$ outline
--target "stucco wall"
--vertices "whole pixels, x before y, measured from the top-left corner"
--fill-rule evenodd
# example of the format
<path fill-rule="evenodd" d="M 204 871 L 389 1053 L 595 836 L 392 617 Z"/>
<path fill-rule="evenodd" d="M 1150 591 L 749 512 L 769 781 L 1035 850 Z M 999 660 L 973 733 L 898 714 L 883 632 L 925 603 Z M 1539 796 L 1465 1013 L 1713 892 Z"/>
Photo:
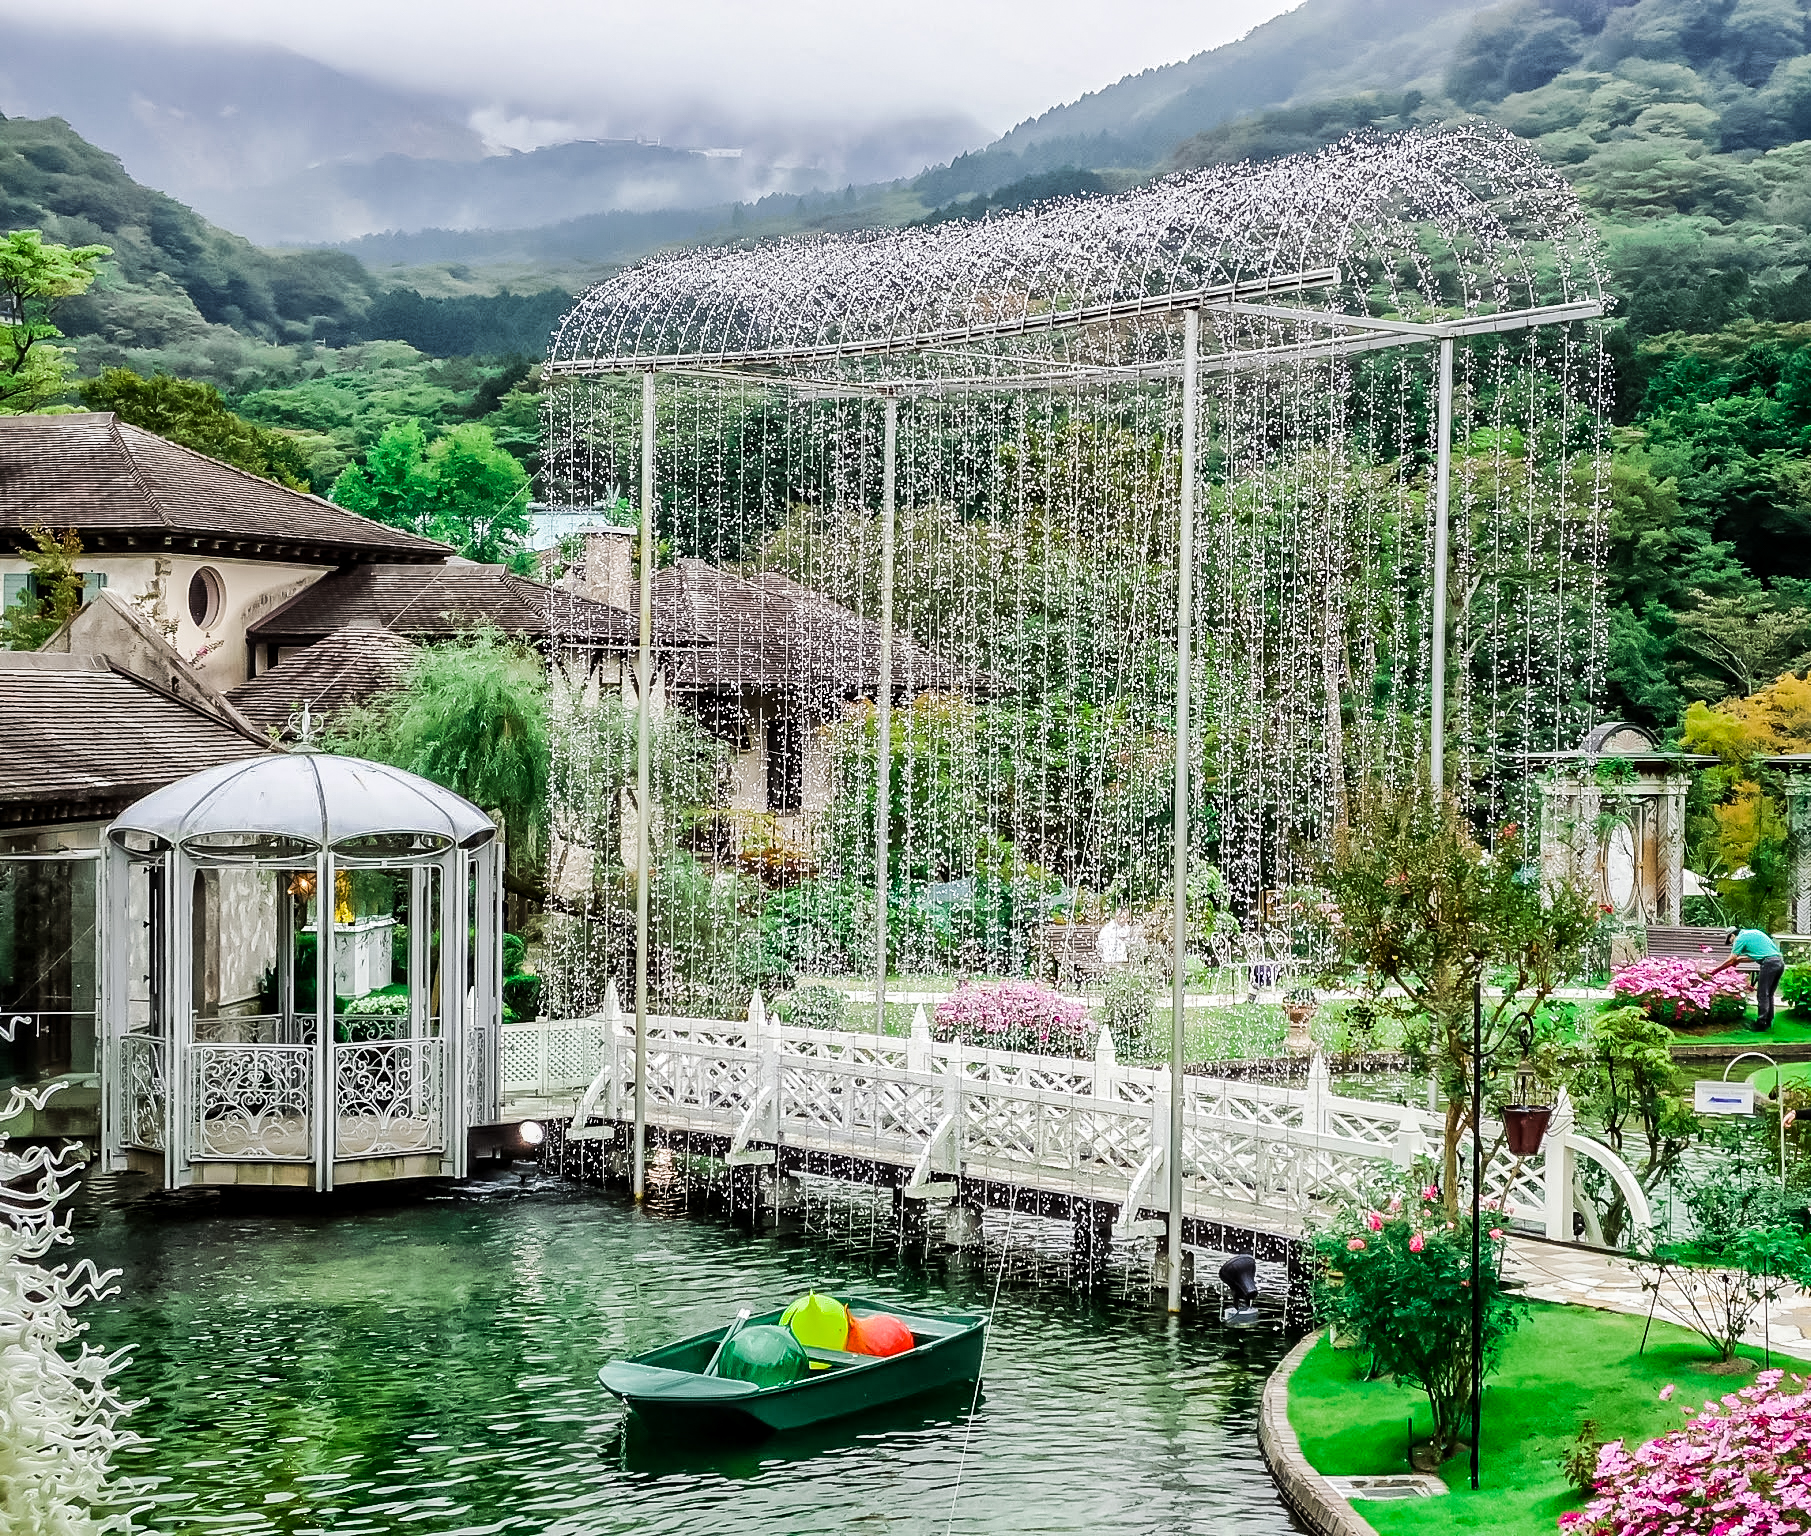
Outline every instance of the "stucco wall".
<path fill-rule="evenodd" d="M 246 628 L 299 591 L 328 574 L 329 567 L 217 557 L 85 554 L 78 565 L 81 570 L 106 573 L 108 588 L 131 602 L 161 582 L 163 614 L 177 625 L 170 642 L 210 685 L 223 692 L 247 680 Z M 193 623 L 189 617 L 188 592 L 195 573 L 204 566 L 215 570 L 221 581 L 223 599 L 216 623 L 204 630 Z M 30 568 L 22 557 L 0 558 L 0 575 L 26 573 Z"/>

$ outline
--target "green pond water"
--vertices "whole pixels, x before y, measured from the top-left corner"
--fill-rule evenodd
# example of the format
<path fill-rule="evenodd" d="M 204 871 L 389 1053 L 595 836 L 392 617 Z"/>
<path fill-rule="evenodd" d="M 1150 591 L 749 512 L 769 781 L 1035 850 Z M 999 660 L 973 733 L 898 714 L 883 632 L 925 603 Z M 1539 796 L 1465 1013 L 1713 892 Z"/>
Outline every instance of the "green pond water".
<path fill-rule="evenodd" d="M 1086 1299 L 1068 1286 L 1009 1275 L 999 1298 L 980 1398 L 971 1420 L 968 1388 L 832 1427 L 740 1448 L 650 1443 L 595 1381 L 602 1362 L 720 1322 L 740 1306 L 776 1306 L 807 1286 L 938 1305 L 985 1307 L 993 1300 L 1000 1247 L 955 1261 L 803 1235 L 754 1235 L 703 1213 L 635 1208 L 618 1194 L 504 1173 L 456 1191 L 391 1206 L 293 1200 L 256 1205 L 152 1193 L 134 1178 L 92 1178 L 75 1213 L 76 1253 L 122 1270 L 120 1296 L 86 1309 L 93 1344 L 134 1349 L 124 1394 L 145 1401 L 129 1422 L 150 1443 L 121 1466 L 155 1483 L 140 1529 L 160 1533 L 559 1533 L 874 1533 L 1180 1532 L 1266 1536 L 1294 1529 L 1262 1465 L 1254 1432 L 1261 1381 L 1287 1347 L 1276 1306 L 1258 1329 L 1227 1330 L 1207 1293 L 1178 1325 L 1147 1305 Z"/>

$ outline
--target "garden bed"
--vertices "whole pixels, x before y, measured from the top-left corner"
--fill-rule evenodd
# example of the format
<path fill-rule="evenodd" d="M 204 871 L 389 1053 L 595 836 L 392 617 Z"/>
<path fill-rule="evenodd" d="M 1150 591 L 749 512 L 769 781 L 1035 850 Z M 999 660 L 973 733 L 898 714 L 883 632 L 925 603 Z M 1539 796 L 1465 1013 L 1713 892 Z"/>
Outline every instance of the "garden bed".
<path fill-rule="evenodd" d="M 1645 1318 L 1579 1307 L 1531 1303 L 1485 1388 L 1482 1488 L 1470 1491 L 1468 1458 L 1463 1451 L 1440 1469 L 1449 1495 L 1391 1501 L 1363 1500 L 1354 1507 L 1380 1533 L 1490 1532 L 1494 1536 L 1554 1536 L 1559 1515 L 1588 1501 L 1568 1484 L 1557 1465 L 1586 1417 L 1597 1421 L 1597 1437 L 1638 1443 L 1680 1426 L 1686 1414 L 1748 1378 L 1711 1374 L 1703 1341 L 1675 1326 L 1654 1322 L 1645 1354 L 1639 1354 Z M 1289 1417 L 1308 1462 L 1326 1477 L 1405 1474 L 1410 1438 L 1425 1439 L 1430 1426 L 1426 1394 L 1391 1382 L 1357 1380 L 1363 1357 L 1358 1350 L 1333 1350 L 1323 1338 L 1297 1370 L 1289 1384 Z M 1660 1402 L 1659 1392 L 1670 1383 L 1678 1388 L 1671 1403 Z M 1811 1366 L 1788 1360 L 1781 1363 L 1811 1374 Z M 1744 1348 L 1740 1354 L 1758 1361 L 1760 1352 Z"/>

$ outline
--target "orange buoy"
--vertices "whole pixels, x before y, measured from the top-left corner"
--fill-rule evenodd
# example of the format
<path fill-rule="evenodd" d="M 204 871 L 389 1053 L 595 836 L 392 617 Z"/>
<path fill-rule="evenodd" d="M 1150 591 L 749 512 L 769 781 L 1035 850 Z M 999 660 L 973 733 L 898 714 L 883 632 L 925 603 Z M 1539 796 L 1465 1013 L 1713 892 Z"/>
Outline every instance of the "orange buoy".
<path fill-rule="evenodd" d="M 915 1347 L 914 1337 L 905 1324 L 893 1314 L 879 1313 L 860 1316 L 851 1312 L 846 1350 L 851 1353 L 882 1357 L 904 1353 Z"/>

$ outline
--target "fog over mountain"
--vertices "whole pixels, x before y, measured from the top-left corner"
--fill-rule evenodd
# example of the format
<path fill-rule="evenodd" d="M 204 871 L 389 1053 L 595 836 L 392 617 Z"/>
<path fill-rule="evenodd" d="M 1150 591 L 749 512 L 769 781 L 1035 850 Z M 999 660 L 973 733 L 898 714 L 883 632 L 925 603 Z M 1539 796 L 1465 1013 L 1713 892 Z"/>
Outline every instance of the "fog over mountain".
<path fill-rule="evenodd" d="M 610 0 L 517 0 L 505 11 L 470 0 L 234 0 L 64 0 L 52 14 L 17 0 L 0 0 L 9 44 L 0 59 L 0 113 L 65 119 L 91 142 L 120 156 L 132 175 L 261 243 L 340 242 L 377 231 L 529 227 L 601 214 L 691 209 L 905 178 L 989 144 L 1016 119 L 1154 60 L 1199 55 L 1287 7 L 1284 0 L 1124 0 L 1108 24 L 1087 0 L 920 0 L 911 8 L 869 11 L 808 0 L 672 0 L 658 9 Z"/>
<path fill-rule="evenodd" d="M 781 121 L 741 133 L 720 113 L 701 113 L 678 144 L 588 140 L 570 123 L 524 115 L 487 103 L 417 92 L 340 70 L 280 47 L 16 24 L 0 59 L 0 111 L 10 116 L 64 118 L 88 140 L 120 156 L 133 178 L 178 197 L 213 221 L 263 244 L 332 242 L 389 229 L 521 227 L 611 210 L 690 208 L 905 175 L 986 141 L 987 131 L 972 119 L 925 117 L 813 132 Z M 549 135 L 567 142 L 531 147 Z"/>

